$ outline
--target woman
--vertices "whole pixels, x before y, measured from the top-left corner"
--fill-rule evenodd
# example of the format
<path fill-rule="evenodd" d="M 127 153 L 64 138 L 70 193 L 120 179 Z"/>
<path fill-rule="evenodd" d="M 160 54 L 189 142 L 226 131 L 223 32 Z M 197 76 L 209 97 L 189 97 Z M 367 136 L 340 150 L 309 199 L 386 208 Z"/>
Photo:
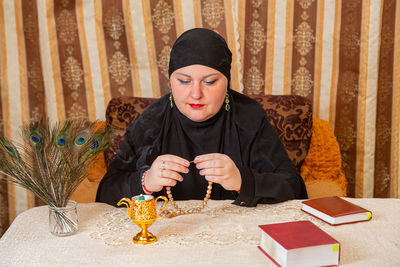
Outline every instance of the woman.
<path fill-rule="evenodd" d="M 172 188 L 168 193 L 176 200 L 203 199 L 209 183 L 213 182 L 212 191 L 208 190 L 211 199 L 233 199 L 235 204 L 246 206 L 254 206 L 258 203 L 274 203 L 297 198 L 308 198 L 303 180 L 296 170 L 276 132 L 267 120 L 265 112 L 257 102 L 229 88 L 230 77 L 231 53 L 224 39 L 212 30 L 197 28 L 185 32 L 176 41 L 170 53 L 169 72 L 171 93 L 162 97 L 142 114 L 135 123 L 129 126 L 119 150 L 99 186 L 96 201 L 104 202 L 114 205 L 122 198 L 147 193 L 156 196 L 165 194 L 163 188 Z"/>

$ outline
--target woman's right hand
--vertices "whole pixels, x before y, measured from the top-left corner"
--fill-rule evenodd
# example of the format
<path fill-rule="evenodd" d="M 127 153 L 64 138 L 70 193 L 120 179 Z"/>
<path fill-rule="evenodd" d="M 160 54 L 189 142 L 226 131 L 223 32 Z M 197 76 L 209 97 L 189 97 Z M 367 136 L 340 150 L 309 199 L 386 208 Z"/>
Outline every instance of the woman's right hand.
<path fill-rule="evenodd" d="M 188 160 L 182 158 L 174 155 L 168 154 L 158 156 L 152 164 L 144 180 L 145 188 L 149 191 L 156 192 L 161 191 L 164 186 L 170 186 L 172 187 L 176 185 L 177 181 L 183 181 L 183 177 L 179 173 L 188 173 L 189 169 L 188 168 L 190 164 Z"/>

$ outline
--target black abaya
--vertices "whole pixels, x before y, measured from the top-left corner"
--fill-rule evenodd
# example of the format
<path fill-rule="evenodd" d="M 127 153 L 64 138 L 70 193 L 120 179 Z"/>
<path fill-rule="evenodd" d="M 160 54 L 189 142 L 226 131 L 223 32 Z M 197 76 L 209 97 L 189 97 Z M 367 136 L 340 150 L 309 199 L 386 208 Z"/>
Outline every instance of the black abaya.
<path fill-rule="evenodd" d="M 191 161 L 195 156 L 207 153 L 220 153 L 228 155 L 234 162 L 240 171 L 242 181 L 240 193 L 226 190 L 218 184 L 213 184 L 211 199 L 232 199 L 234 204 L 245 206 L 254 206 L 258 203 L 274 203 L 292 199 L 301 199 L 308 198 L 304 183 L 274 129 L 267 120 L 265 112 L 257 102 L 242 94 L 229 89 L 229 97 L 232 110 L 226 111 L 223 106 L 215 116 L 204 122 L 193 122 L 182 114 L 175 106 L 171 108 L 169 104 L 168 95 L 164 96 L 143 112 L 136 122 L 128 127 L 124 139 L 116 156 L 102 180 L 97 191 L 96 201 L 108 203 L 114 206 L 122 197 L 130 197 L 140 194 L 144 194 L 141 184 L 141 177 L 144 172 L 149 169 L 156 157 L 163 154 L 173 154 Z M 171 189 L 175 200 L 203 199 L 206 193 L 208 183 L 192 163 L 187 174 L 181 174 L 184 180 Z M 164 194 L 164 190 L 152 194 L 156 196 Z"/>

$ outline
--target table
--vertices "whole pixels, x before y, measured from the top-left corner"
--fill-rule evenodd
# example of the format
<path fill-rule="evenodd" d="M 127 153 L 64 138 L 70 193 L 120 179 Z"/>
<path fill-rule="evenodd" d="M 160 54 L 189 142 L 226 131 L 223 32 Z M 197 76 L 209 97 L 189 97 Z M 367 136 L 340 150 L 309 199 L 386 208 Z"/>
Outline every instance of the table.
<path fill-rule="evenodd" d="M 68 237 L 57 237 L 50 234 L 48 227 L 48 206 L 35 207 L 20 214 L 0 240 L 0 266 L 172 266 L 276 266 L 257 249 L 261 234 L 257 225 L 262 224 L 300 220 L 310 220 L 341 243 L 341 266 L 400 266 L 400 199 L 367 199 L 345 198 L 348 200 L 372 211 L 373 217 L 371 221 L 337 226 L 331 226 L 301 211 L 301 200 L 293 200 L 271 205 L 259 205 L 253 208 L 249 208 L 232 205 L 230 201 L 209 201 L 208 206 L 199 214 L 186 215 L 173 218 L 157 220 L 149 229 L 160 241 L 149 245 L 136 245 L 130 240 L 140 229 L 128 218 L 126 208 L 117 208 L 101 203 L 78 204 L 79 233 Z M 184 207 L 198 205 L 199 201 L 179 201 L 178 205 Z"/>

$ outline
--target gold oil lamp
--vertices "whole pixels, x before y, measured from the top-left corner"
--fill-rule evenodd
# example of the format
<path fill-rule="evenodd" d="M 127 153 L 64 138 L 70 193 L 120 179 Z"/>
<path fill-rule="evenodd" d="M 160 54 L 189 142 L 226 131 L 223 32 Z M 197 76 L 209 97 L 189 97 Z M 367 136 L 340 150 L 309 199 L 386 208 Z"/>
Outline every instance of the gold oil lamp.
<path fill-rule="evenodd" d="M 128 198 L 122 198 L 117 204 L 119 207 L 123 203 L 128 209 L 128 215 L 135 224 L 141 228 L 141 232 L 140 232 L 133 238 L 133 242 L 139 244 L 149 244 L 157 241 L 157 237 L 150 233 L 147 229 L 157 218 L 163 218 L 158 216 L 167 208 L 168 204 L 168 200 L 165 196 L 160 196 L 154 199 L 153 195 L 138 195 L 140 196 L 135 196 L 130 199 Z M 156 203 L 160 198 L 165 202 L 165 206 L 157 213 L 156 207 Z"/>

